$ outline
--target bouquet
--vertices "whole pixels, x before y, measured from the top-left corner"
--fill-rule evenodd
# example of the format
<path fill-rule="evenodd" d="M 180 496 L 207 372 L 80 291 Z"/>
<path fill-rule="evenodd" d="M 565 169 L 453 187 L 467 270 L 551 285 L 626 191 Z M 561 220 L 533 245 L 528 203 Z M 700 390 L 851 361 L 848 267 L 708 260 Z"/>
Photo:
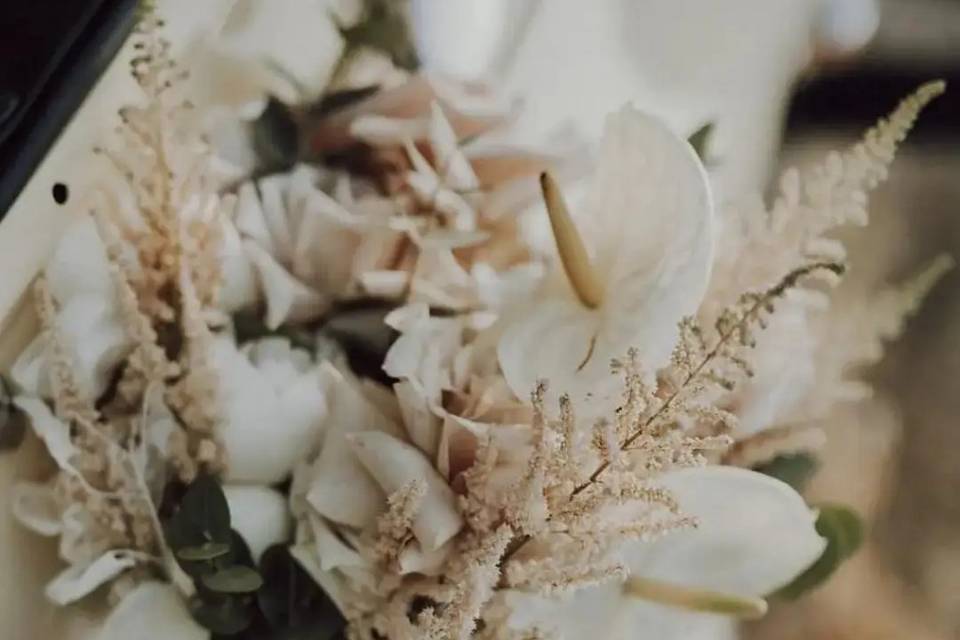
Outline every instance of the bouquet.
<path fill-rule="evenodd" d="M 14 488 L 14 515 L 38 535 L 57 538 L 64 569 L 45 589 L 53 606 L 103 597 L 111 608 L 94 636 L 103 640 L 239 638 L 476 639 L 725 637 L 737 620 L 763 616 L 772 601 L 795 598 L 822 583 L 857 547 L 863 531 L 855 513 L 837 504 L 807 505 L 800 492 L 825 438 L 816 423 L 832 405 L 865 392 L 857 371 L 877 358 L 951 261 L 940 257 L 911 281 L 875 295 L 862 318 L 831 313 L 831 289 L 847 268 L 837 229 L 867 223 L 867 193 L 884 180 L 895 151 L 923 107 L 944 90 L 937 81 L 919 88 L 854 146 L 805 171 L 788 170 L 772 207 L 755 200 L 719 203 L 712 198 L 708 129 L 688 139 L 630 105 L 609 115 L 596 155 L 589 141 L 566 140 L 549 149 L 510 146 L 511 109 L 488 88 L 418 74 L 402 46 L 375 57 L 348 56 L 319 101 L 303 105 L 268 99 L 253 120 L 243 110 L 213 115 L 191 105 L 158 21 L 148 15 L 140 25 L 132 68 L 144 100 L 121 110 L 117 138 L 97 150 L 117 171 L 76 203 L 77 215 L 35 286 L 40 332 L 8 374 L 14 417 L 24 418 L 57 467 L 49 480 Z M 224 145 L 222 131 L 243 132 Z"/>

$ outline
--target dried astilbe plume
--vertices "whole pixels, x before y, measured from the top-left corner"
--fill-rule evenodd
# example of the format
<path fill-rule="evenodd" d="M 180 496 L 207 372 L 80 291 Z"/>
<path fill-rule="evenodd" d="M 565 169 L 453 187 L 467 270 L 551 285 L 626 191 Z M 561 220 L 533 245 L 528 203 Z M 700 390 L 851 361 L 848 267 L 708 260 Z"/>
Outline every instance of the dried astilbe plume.
<path fill-rule="evenodd" d="M 835 402 L 863 396 L 865 384 L 851 378 L 882 355 L 882 343 L 897 337 L 905 320 L 952 262 L 942 256 L 905 288 L 872 293 L 869 300 L 847 301 L 848 294 L 829 296 L 822 285 L 796 289 L 759 342 L 755 363 L 759 378 L 728 397 L 724 405 L 742 418 L 736 453 L 728 463 L 756 464 L 780 455 L 815 449 L 823 445 L 823 435 L 815 423 Z M 705 322 L 718 317 L 718 311 L 740 287 L 764 286 L 791 265 L 806 260 L 843 261 L 846 248 L 830 234 L 843 226 L 867 224 L 867 195 L 885 180 L 898 144 L 902 142 L 922 109 L 945 90 L 943 82 L 931 82 L 919 88 L 848 151 L 830 154 L 822 164 L 805 171 L 788 170 L 781 179 L 780 195 L 770 210 L 760 206 L 728 206 L 710 289 L 698 315 Z M 827 279 L 824 284 L 831 286 L 837 281 Z"/>
<path fill-rule="evenodd" d="M 119 144 L 99 150 L 115 167 L 126 188 L 106 189 L 65 239 L 37 291 L 37 305 L 43 333 L 14 366 L 13 377 L 23 391 L 17 402 L 28 415 L 61 469 L 48 488 L 29 487 L 16 504 L 20 516 L 34 527 L 62 535 L 61 554 L 71 566 L 47 591 L 59 603 L 71 602 L 123 573 L 126 580 L 158 573 L 173 581 L 187 593 L 193 591 L 166 546 L 158 517 L 158 504 L 171 469 L 181 480 L 190 481 L 202 470 L 216 472 L 224 466 L 224 454 L 218 437 L 217 378 L 207 360 L 212 338 L 208 322 L 221 280 L 219 231 L 223 205 L 209 170 L 209 152 L 188 127 L 190 106 L 175 95 L 182 74 L 169 58 L 169 45 L 157 33 L 161 23 L 148 17 L 140 24 L 131 71 L 147 97 L 144 105 L 120 110 Z M 36 509 L 46 506 L 45 521 L 38 521 Z"/>

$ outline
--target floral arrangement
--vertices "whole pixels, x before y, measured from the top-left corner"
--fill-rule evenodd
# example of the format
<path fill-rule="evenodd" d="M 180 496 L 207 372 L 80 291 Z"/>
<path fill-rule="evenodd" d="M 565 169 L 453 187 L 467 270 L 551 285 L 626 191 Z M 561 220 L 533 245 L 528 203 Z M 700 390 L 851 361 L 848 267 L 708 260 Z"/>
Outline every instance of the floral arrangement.
<path fill-rule="evenodd" d="M 117 139 L 99 150 L 117 169 L 84 204 L 35 287 L 41 331 L 9 372 L 14 404 L 58 467 L 48 482 L 16 486 L 12 507 L 24 526 L 57 540 L 66 567 L 45 592 L 59 606 L 104 593 L 111 606 L 99 638 L 341 638 L 383 639 L 719 637 L 738 619 L 763 616 L 771 599 L 796 597 L 821 583 L 857 546 L 862 533 L 855 513 L 836 505 L 808 505 L 799 491 L 824 441 L 816 422 L 832 404 L 868 390 L 857 371 L 875 359 L 951 261 L 940 257 L 911 282 L 873 296 L 870 309 L 856 319 L 831 313 L 831 287 L 846 271 L 837 228 L 867 223 L 867 193 L 884 179 L 895 150 L 924 106 L 944 90 L 941 82 L 922 86 L 850 149 L 805 172 L 787 171 L 774 204 L 713 202 L 701 131 L 691 143 L 645 112 L 627 106 L 610 116 L 595 159 L 578 143 L 538 150 L 483 143 L 494 133 L 509 141 L 509 111 L 488 89 L 440 80 L 392 65 L 351 60 L 340 71 L 378 80 L 373 87 L 333 84 L 317 105 L 287 105 L 273 99 L 248 127 L 260 169 L 251 176 L 208 140 L 155 20 L 142 22 L 132 69 L 145 101 L 123 109 Z"/>

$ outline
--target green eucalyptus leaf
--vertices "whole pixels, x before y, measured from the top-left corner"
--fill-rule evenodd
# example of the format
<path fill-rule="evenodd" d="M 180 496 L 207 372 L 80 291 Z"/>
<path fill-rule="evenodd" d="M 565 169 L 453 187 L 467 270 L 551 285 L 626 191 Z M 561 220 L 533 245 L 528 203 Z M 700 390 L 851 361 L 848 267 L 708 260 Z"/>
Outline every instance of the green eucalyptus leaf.
<path fill-rule="evenodd" d="M 180 502 L 179 507 L 165 524 L 165 531 L 169 544 L 175 551 L 187 547 L 197 547 L 209 542 L 229 544 L 231 539 L 230 516 L 229 508 L 224 493 L 215 479 L 207 475 L 201 475 L 188 486 Z"/>
<path fill-rule="evenodd" d="M 201 475 L 190 485 L 183 499 L 179 513 L 184 517 L 204 535 L 206 540 L 215 542 L 230 543 L 231 530 L 230 526 L 231 518 L 228 504 L 224 493 L 220 485 L 211 475 Z"/>
<path fill-rule="evenodd" d="M 199 602 L 193 607 L 192 614 L 195 620 L 202 626 L 215 634 L 230 636 L 242 632 L 250 626 L 253 618 L 252 611 L 237 600 L 228 598 L 217 601 L 205 601 Z"/>
<path fill-rule="evenodd" d="M 770 461 L 754 468 L 754 470 L 764 474 L 778 479 L 788 484 L 800 493 L 821 465 L 818 460 L 813 454 L 806 452 L 776 456 Z"/>
<path fill-rule="evenodd" d="M 839 567 L 842 563 L 856 552 L 863 543 L 864 535 L 864 526 L 860 516 L 848 507 L 836 505 L 822 505 L 820 509 L 816 525 L 817 532 L 827 540 L 827 545 L 820 557 L 804 572 L 787 585 L 779 590 L 775 595 L 788 600 L 796 599 L 823 584 Z"/>
<path fill-rule="evenodd" d="M 708 161 L 709 146 L 715 126 L 714 122 L 707 122 L 688 137 L 688 141 L 695 151 L 700 159 L 704 162 Z"/>
<path fill-rule="evenodd" d="M 201 581 L 204 587 L 214 592 L 222 594 L 243 594 L 256 592 L 262 586 L 263 581 L 259 573 L 253 569 L 240 565 L 234 565 L 202 576 Z"/>
<path fill-rule="evenodd" d="M 177 550 L 176 555 L 179 559 L 187 561 L 208 561 L 220 558 L 229 554 L 232 547 L 228 544 L 212 542 L 208 542 L 201 545 L 192 547 L 184 547 Z"/>

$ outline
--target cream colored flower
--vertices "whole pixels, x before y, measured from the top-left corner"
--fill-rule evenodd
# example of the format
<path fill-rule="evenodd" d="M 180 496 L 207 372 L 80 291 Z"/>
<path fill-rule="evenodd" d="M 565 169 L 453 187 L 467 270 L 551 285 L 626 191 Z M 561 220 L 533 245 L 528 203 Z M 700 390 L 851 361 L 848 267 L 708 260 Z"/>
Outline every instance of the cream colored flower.
<path fill-rule="evenodd" d="M 238 348 L 230 337 L 220 337 L 213 345 L 211 357 L 220 382 L 220 404 L 224 419 L 219 434 L 225 446 L 227 458 L 226 482 L 267 485 L 281 482 L 291 474 L 296 464 L 315 447 L 322 431 L 327 412 L 320 376 L 308 352 L 290 347 L 288 340 L 281 338 L 265 338 Z"/>
<path fill-rule="evenodd" d="M 651 373 L 666 364 L 676 340 L 679 320 L 696 312 L 707 284 L 713 252 L 713 212 L 707 176 L 693 150 L 657 120 L 628 106 L 609 119 L 591 192 L 575 223 L 567 213 L 555 183 L 546 175 L 544 185 L 561 262 L 547 278 L 538 294 L 513 309 L 502 325 L 498 353 L 504 375 L 518 397 L 527 398 L 539 379 L 549 378 L 552 392 L 579 395 L 601 392 L 600 382 L 609 379 L 610 362 L 634 347 L 645 370 Z"/>
<path fill-rule="evenodd" d="M 629 576 L 555 600 L 515 592 L 506 596 L 515 613 L 514 623 L 519 627 L 534 625 L 555 629 L 568 639 L 626 640 L 640 636 L 661 640 L 721 637 L 732 619 L 760 616 L 767 610 L 763 598 L 788 582 L 819 558 L 826 543 L 814 530 L 815 515 L 788 485 L 758 473 L 729 467 L 707 467 L 671 471 L 656 481 L 673 494 L 684 512 L 696 518 L 696 528 L 673 532 L 652 542 L 632 542 L 623 552 Z"/>

